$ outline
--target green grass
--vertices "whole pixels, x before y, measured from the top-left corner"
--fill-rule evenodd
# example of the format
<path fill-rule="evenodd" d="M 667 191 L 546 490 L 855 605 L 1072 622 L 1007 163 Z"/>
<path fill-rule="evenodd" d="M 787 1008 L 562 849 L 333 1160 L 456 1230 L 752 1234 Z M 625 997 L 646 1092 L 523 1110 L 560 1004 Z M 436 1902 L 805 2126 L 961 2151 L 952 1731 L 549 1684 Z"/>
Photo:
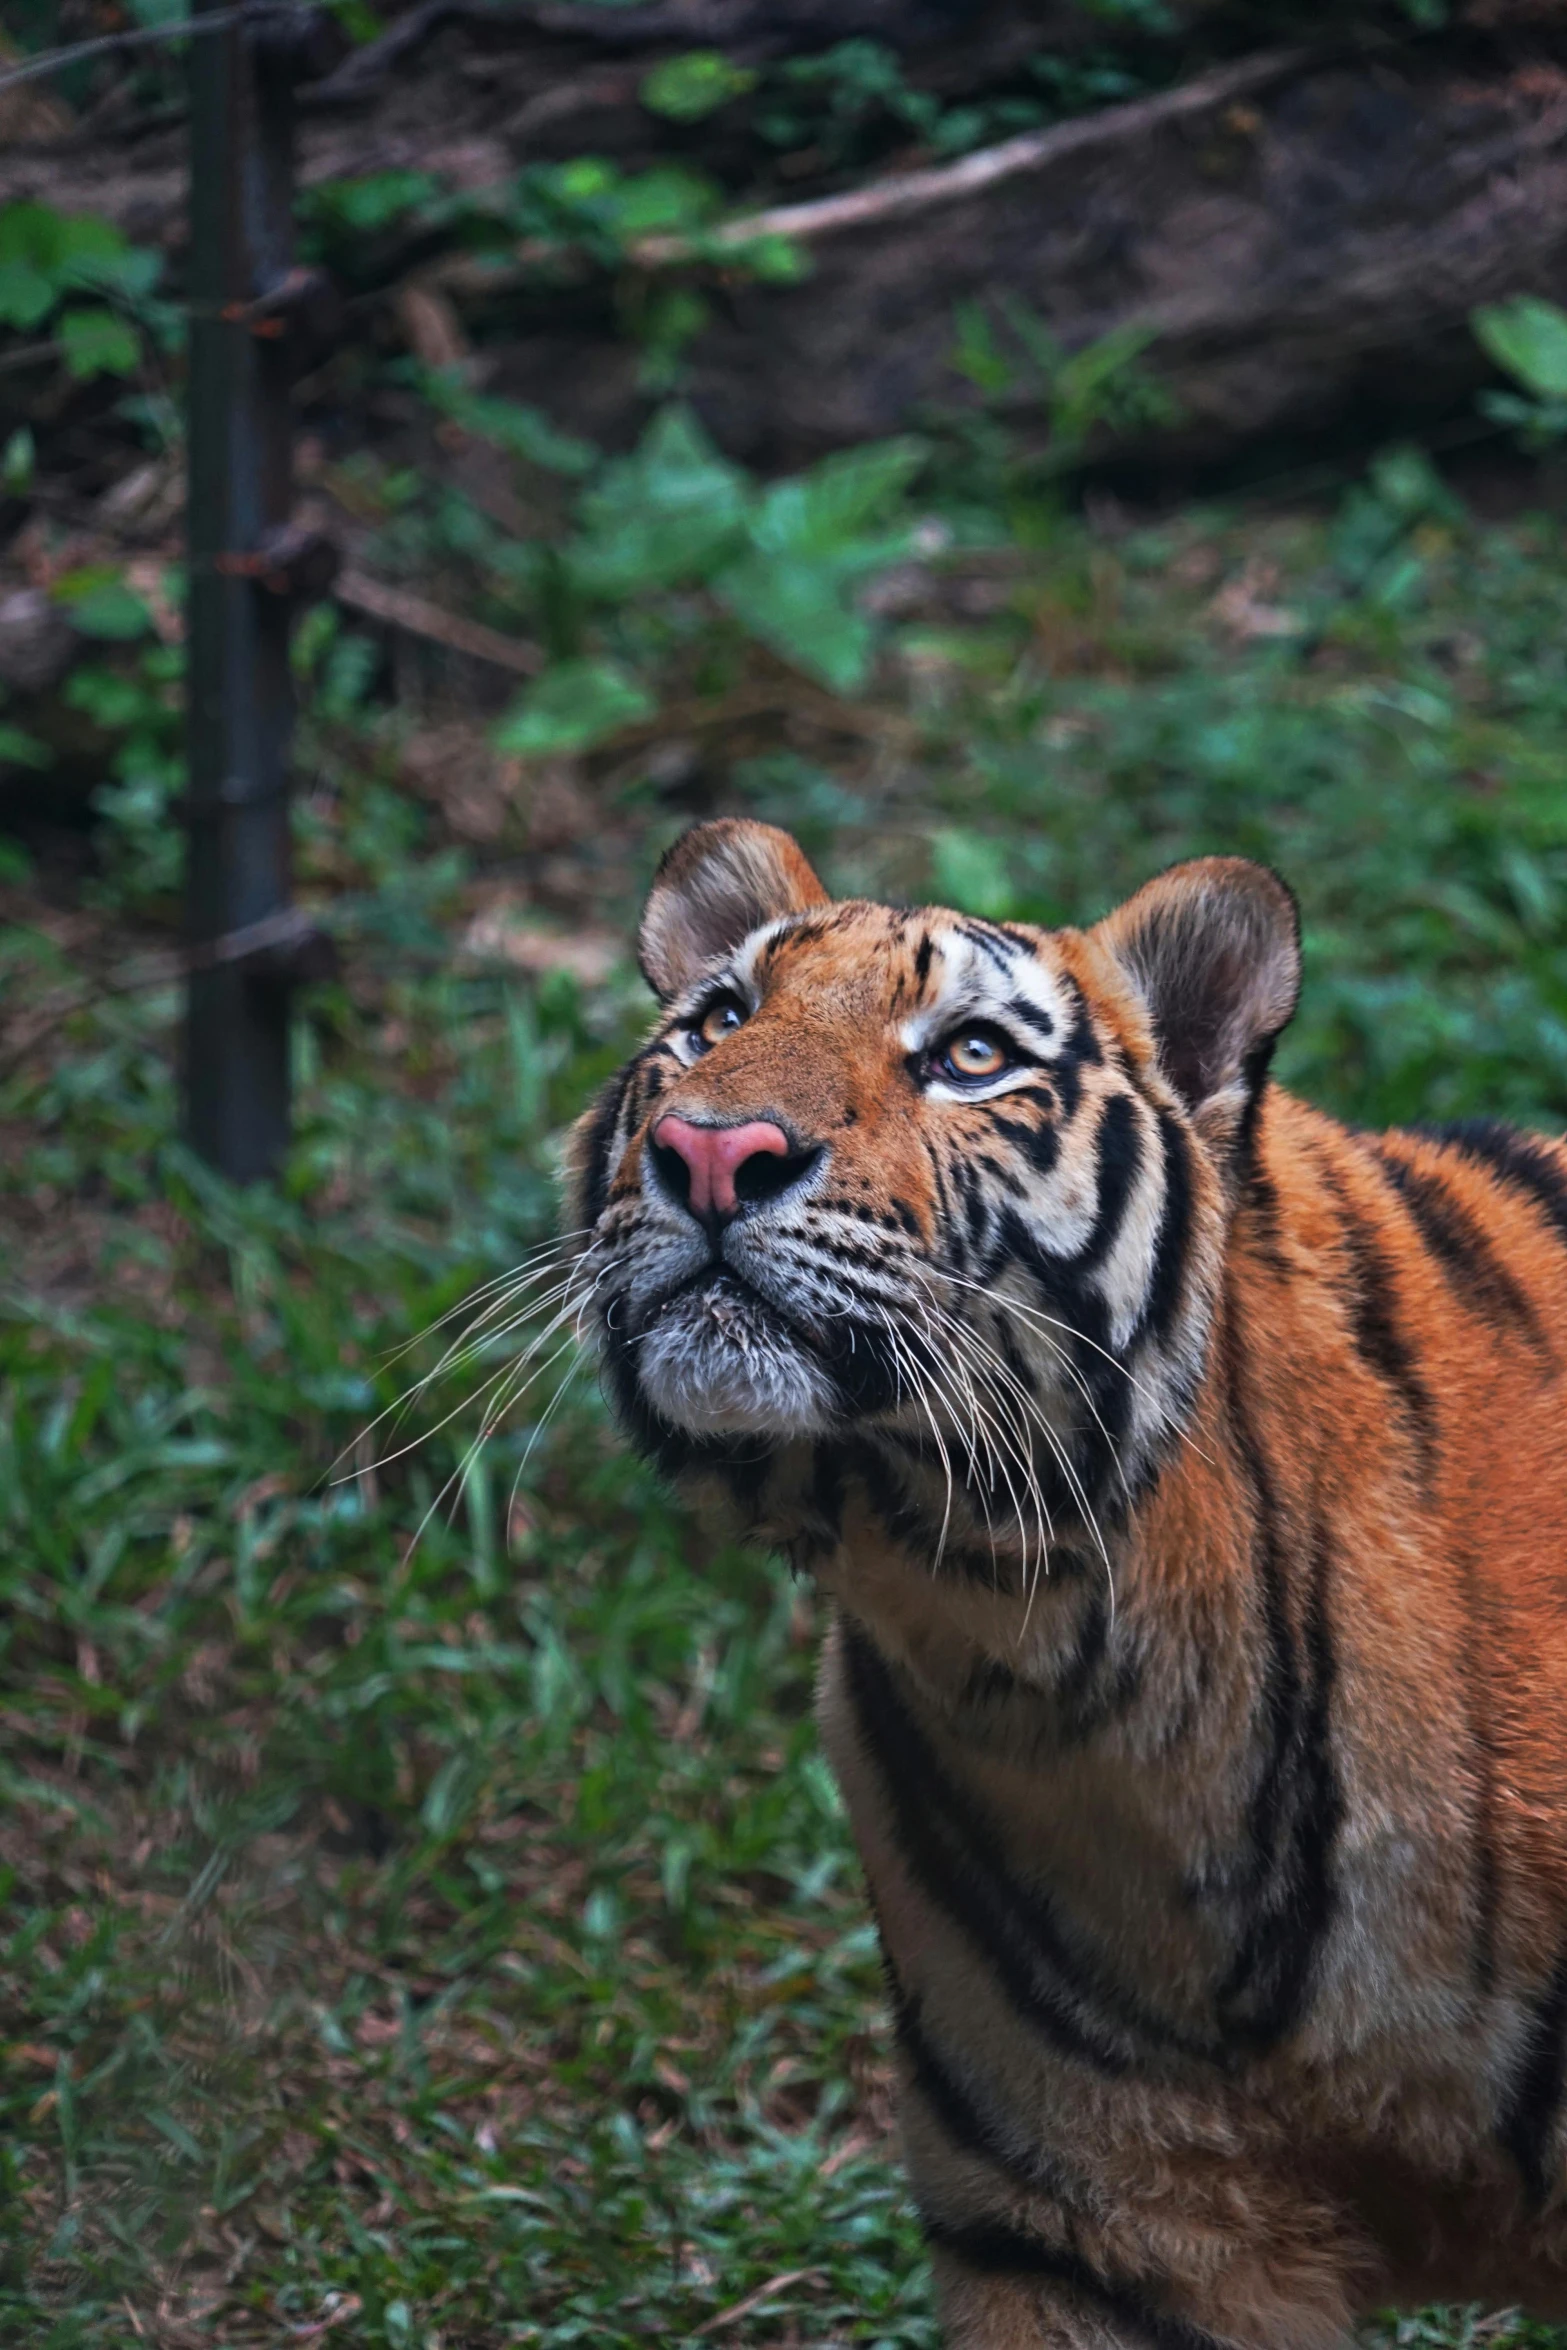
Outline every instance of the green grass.
<path fill-rule="evenodd" d="M 630 974 L 592 990 L 465 969 L 452 949 L 476 888 L 465 858 L 398 793 L 388 719 L 337 655 L 304 736 L 320 790 L 301 829 L 305 878 L 345 931 L 348 977 L 301 1006 L 299 1145 L 280 1195 L 234 1196 L 193 1165 L 173 1137 L 171 994 L 79 995 L 79 975 L 136 943 L 129 912 L 166 887 L 127 817 L 88 934 L 69 937 L 13 884 L 0 931 L 0 1871 L 0 2336 L 14 2344 L 606 2345 L 695 2340 L 916 2350 L 935 2341 L 922 2260 L 889 2138 L 887 2048 L 874 1951 L 844 1826 L 809 1720 L 817 1606 L 775 1563 L 716 1548 L 622 1451 L 587 1376 L 544 1425 L 552 1372 L 433 1515 L 474 1420 L 436 1426 L 477 1375 L 416 1405 L 403 1458 L 356 1439 L 439 1352 L 432 1324 L 549 1235 L 556 1137 L 637 1029 Z M 752 651 L 721 677 L 702 756 L 718 804 L 794 822 L 833 880 L 1049 920 L 1089 917 L 1174 855 L 1235 848 L 1280 864 L 1306 906 L 1308 994 L 1283 1073 L 1324 1102 L 1366 1120 L 1483 1111 L 1567 1124 L 1567 568 L 1553 524 L 1481 529 L 1407 459 L 1324 516 L 1193 514 L 1109 544 L 1045 512 L 933 567 L 863 700 L 838 712 Z M 578 765 L 577 782 L 640 870 L 685 816 L 613 742 Z M 1452 2315 L 1403 2323 L 1411 2346 L 1546 2338 Z"/>

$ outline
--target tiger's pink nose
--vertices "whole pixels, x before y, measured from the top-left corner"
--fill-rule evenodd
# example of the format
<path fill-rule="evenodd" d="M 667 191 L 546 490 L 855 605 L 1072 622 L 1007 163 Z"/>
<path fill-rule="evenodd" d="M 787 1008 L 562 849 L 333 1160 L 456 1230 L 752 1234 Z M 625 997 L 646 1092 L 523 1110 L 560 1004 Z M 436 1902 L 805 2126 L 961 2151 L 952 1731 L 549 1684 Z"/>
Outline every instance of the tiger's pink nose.
<path fill-rule="evenodd" d="M 759 1120 L 728 1128 L 698 1125 L 675 1115 L 667 1115 L 653 1128 L 652 1141 L 659 1151 L 672 1153 L 683 1164 L 687 1186 L 686 1206 L 701 1220 L 734 1218 L 741 1204 L 735 1178 L 753 1161 L 770 1158 L 791 1159 L 791 1145 L 777 1124 Z"/>

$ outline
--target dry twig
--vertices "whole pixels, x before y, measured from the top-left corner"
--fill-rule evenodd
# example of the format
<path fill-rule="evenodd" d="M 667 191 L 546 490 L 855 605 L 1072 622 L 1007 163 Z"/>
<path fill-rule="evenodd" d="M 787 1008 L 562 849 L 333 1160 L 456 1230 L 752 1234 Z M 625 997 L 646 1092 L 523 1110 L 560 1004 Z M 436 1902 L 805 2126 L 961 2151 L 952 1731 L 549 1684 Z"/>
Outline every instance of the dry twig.
<path fill-rule="evenodd" d="M 350 568 L 339 575 L 332 590 L 338 601 L 365 615 L 470 656 L 525 676 L 536 676 L 545 666 L 546 656 L 540 647 L 449 611 L 405 590 L 397 589 Z"/>
<path fill-rule="evenodd" d="M 1040 171 L 1070 156 L 1136 140 L 1182 119 L 1207 113 L 1288 77 L 1319 54 L 1300 47 L 1271 51 L 1216 70 L 1154 96 L 1103 109 L 981 149 L 950 164 L 892 175 L 831 196 L 734 217 L 701 237 L 652 234 L 628 246 L 626 260 L 635 267 L 656 269 L 703 261 L 728 252 L 740 253 L 765 237 L 807 243 L 963 201 L 1003 181 Z M 420 275 L 424 285 L 473 294 L 504 290 L 542 264 L 559 264 L 562 248 L 550 239 L 527 239 L 518 244 L 509 263 L 495 264 L 470 255 L 459 256 Z"/>

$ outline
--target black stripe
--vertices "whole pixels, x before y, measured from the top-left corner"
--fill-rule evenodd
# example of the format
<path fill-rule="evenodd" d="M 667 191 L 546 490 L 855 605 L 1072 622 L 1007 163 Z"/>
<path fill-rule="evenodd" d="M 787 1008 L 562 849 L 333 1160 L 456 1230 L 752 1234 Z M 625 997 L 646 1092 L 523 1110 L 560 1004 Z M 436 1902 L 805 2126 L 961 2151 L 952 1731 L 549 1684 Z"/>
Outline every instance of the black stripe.
<path fill-rule="evenodd" d="M 883 1967 L 896 2041 L 915 2087 L 947 2137 L 957 2148 L 991 2163 L 1017 2185 L 1062 2195 L 1071 2183 L 1064 2168 L 1038 2147 L 1019 2140 L 1022 2134 L 992 2110 L 982 2110 L 981 2097 L 963 2080 L 924 2030 L 917 2005 L 906 1994 L 884 1950 Z"/>
<path fill-rule="evenodd" d="M 1332 1550 L 1324 1523 L 1314 1526 L 1303 1624 L 1304 1672 L 1290 1624 L 1281 1522 L 1274 1475 L 1253 1429 L 1245 1395 L 1246 1376 L 1232 1305 L 1225 1330 L 1231 1433 L 1251 1486 L 1255 1524 L 1255 1559 L 1267 1649 L 1259 1705 L 1268 1747 L 1249 1809 L 1248 1827 L 1253 1910 L 1215 2004 L 1233 2043 L 1259 2050 L 1273 2045 L 1294 2027 L 1305 2009 L 1318 1956 L 1337 1906 L 1331 1860 L 1344 1808 L 1331 1748 L 1331 1704 L 1336 1672 L 1328 1605 Z"/>
<path fill-rule="evenodd" d="M 1256 1440 L 1244 1394 L 1244 1373 L 1232 1310 L 1226 1327 L 1229 1420 L 1251 1491 L 1254 1520 L 1253 1560 L 1262 1608 L 1266 1645 L 1258 1707 L 1267 1739 L 1267 1753 L 1249 1808 L 1250 1878 L 1261 1889 L 1279 1865 L 1280 1819 L 1300 1697 L 1300 1674 L 1285 1599 L 1285 1576 L 1272 1474 Z M 1220 2005 L 1234 2001 L 1247 1984 L 1239 1956 L 1220 1994 Z"/>
<path fill-rule="evenodd" d="M 1096 1588 L 1088 1595 L 1076 1641 L 1062 1655 L 1055 1691 L 1061 1714 L 1061 1741 L 1064 1746 L 1081 1745 L 1130 1711 L 1143 1690 L 1142 1663 L 1123 1638 L 1120 1655 L 1112 1656 L 1109 1649 L 1110 1614 L 1104 1591 Z"/>
<path fill-rule="evenodd" d="M 1053 1170 L 1059 1158 L 1059 1135 L 1054 1125 L 1049 1123 L 1031 1127 L 1019 1119 L 997 1115 L 993 1121 L 993 1130 L 1015 1148 L 1037 1174 L 1048 1176 Z"/>
<path fill-rule="evenodd" d="M 867 1504 L 888 1538 L 920 1560 L 934 1574 L 1015 1596 L 1022 1590 L 994 1551 L 948 1537 L 943 1543 L 941 1528 L 898 1483 L 892 1467 L 870 1442 L 846 1443 L 842 1453 L 848 1467 L 859 1477 Z M 903 1447 L 924 1466 L 931 1464 L 919 1438 L 893 1434 L 891 1441 Z M 984 1514 L 976 1503 L 976 1515 Z"/>
<path fill-rule="evenodd" d="M 970 919 L 957 924 L 958 933 L 983 953 L 1006 979 L 1012 979 L 1016 951 L 1010 943 L 991 935 L 978 923 Z"/>
<path fill-rule="evenodd" d="M 1095 1138 L 1099 1180 L 1098 1202 L 1093 1226 L 1081 1250 L 1068 1261 L 1077 1276 L 1100 1265 L 1112 1249 L 1123 1222 L 1130 1193 L 1142 1169 L 1143 1153 L 1140 1126 L 1130 1095 L 1116 1093 L 1106 1101 Z"/>
<path fill-rule="evenodd" d="M 1055 1035 L 1055 1021 L 1048 1012 L 1021 996 L 1014 996 L 1008 1000 L 1005 1009 L 1009 1016 L 1041 1038 L 1048 1040 Z"/>
<path fill-rule="evenodd" d="M 1026 1195 L 1025 1188 L 1013 1168 L 987 1150 L 977 1153 L 975 1164 L 997 1184 L 1011 1198 L 1020 1198 Z"/>
<path fill-rule="evenodd" d="M 626 1092 L 639 1064 L 633 1062 L 621 1070 L 605 1085 L 594 1107 L 584 1156 L 583 1217 L 588 1226 L 595 1224 L 606 1206 L 609 1184 L 609 1155 Z"/>
<path fill-rule="evenodd" d="M 936 1192 L 942 1230 L 953 1237 L 953 1216 L 950 1198 L 940 1157 L 932 1143 L 926 1138 L 924 1147 L 931 1166 L 934 1185 Z"/>
<path fill-rule="evenodd" d="M 1034 1464 L 1050 1515 L 1073 1521 L 1082 1515 L 1083 1496 L 1102 1524 L 1121 1521 L 1127 1496 L 1119 1487 L 1119 1465 L 1115 1447 L 1130 1412 L 1133 1388 L 1119 1360 L 1112 1355 L 1108 1308 L 1095 1290 L 1079 1278 L 1083 1259 L 1064 1259 L 1045 1250 L 1024 1219 L 1009 1207 L 1001 1210 L 993 1253 L 974 1267 L 983 1286 L 993 1286 L 1010 1262 L 1031 1276 L 1048 1311 L 1066 1325 L 1057 1336 L 1098 1417 L 1078 1430 L 1070 1463 L 1077 1485 L 1053 1455 Z"/>
<path fill-rule="evenodd" d="M 1211 2061 L 1218 2052 L 1146 2012 L 1086 1951 L 1069 1946 L 1049 1898 L 1019 1884 L 1009 1871 L 985 1818 L 954 1788 L 898 1694 L 890 1671 L 863 1628 L 846 1618 L 843 1637 L 847 1684 L 866 1754 L 876 1764 L 904 1858 L 924 1889 L 988 1962 L 1016 2011 L 1058 2050 L 1110 2075 L 1126 2073 L 1131 2059 L 1110 2033 L 1139 2036 L 1153 2046 Z M 1095 2007 L 1110 2012 L 1102 2021 L 1091 2014 Z"/>
<path fill-rule="evenodd" d="M 1074 989 L 1074 1015 L 1072 1025 L 1052 1069 L 1060 1099 L 1063 1119 L 1074 1117 L 1082 1099 L 1081 1068 L 1100 1064 L 1104 1057 L 1082 991 Z"/>
<path fill-rule="evenodd" d="M 1437 1174 L 1418 1168 L 1380 1141 L 1372 1146 L 1381 1170 L 1400 1197 L 1428 1251 L 1438 1260 L 1461 1302 L 1497 1328 L 1513 1328 L 1542 1348 L 1545 1343 L 1532 1303 L 1494 1251 L 1489 1237 Z"/>
<path fill-rule="evenodd" d="M 1143 1328 L 1162 1340 L 1171 1328 L 1183 1293 L 1190 1243 L 1192 1191 L 1189 1145 L 1181 1122 L 1166 1109 L 1158 1109 L 1157 1119 L 1163 1154 L 1165 1189 L 1159 1230 L 1155 1246 L 1152 1275 L 1141 1318 Z"/>
<path fill-rule="evenodd" d="M 1270 1175 L 1259 1161 L 1253 1164 L 1241 1188 L 1235 1227 L 1237 1242 L 1255 1260 L 1280 1280 L 1292 1280 L 1295 1269 L 1283 1247 L 1283 1222 L 1278 1192 Z"/>
<path fill-rule="evenodd" d="M 1078 2254 L 1048 2246 L 1000 2224 L 951 2222 L 921 2211 L 921 2225 L 928 2243 L 982 2274 L 1036 2278 L 1057 2283 L 1117 2327 L 1162 2350 L 1221 2350 L 1216 2337 L 1183 2319 L 1160 2312 L 1146 2297 L 1147 2289 L 1100 2273 Z"/>
<path fill-rule="evenodd" d="M 1277 1041 L 1276 1033 L 1259 1039 L 1243 1058 L 1240 1074 L 1245 1091 L 1244 1105 L 1232 1147 L 1232 1166 L 1237 1177 L 1243 1184 L 1249 1181 L 1256 1167 L 1262 1110 L 1269 1083 L 1269 1072 Z"/>
<path fill-rule="evenodd" d="M 932 935 L 927 931 L 921 935 L 914 957 L 914 973 L 917 987 L 922 991 L 928 979 L 933 957 L 934 943 Z"/>
<path fill-rule="evenodd" d="M 1543 1139 L 1490 1121 L 1474 1120 L 1436 1127 L 1417 1127 L 1414 1131 L 1445 1147 L 1452 1148 L 1488 1168 L 1499 1179 L 1528 1191 L 1560 1237 L 1567 1240 L 1567 1168 L 1551 1153 Z"/>
<path fill-rule="evenodd" d="M 863 1630 L 851 1621 L 844 1624 L 844 1650 L 848 1690 L 866 1753 L 876 1763 L 903 1857 L 931 1899 L 968 1938 L 991 1967 L 1019 2015 L 1042 2034 L 1057 2051 L 1111 2075 L 1126 2072 L 1127 2060 L 1120 2048 L 1084 2028 L 1064 1988 L 1043 1978 L 1047 1967 L 1060 1974 L 1064 1957 L 1054 1921 L 1006 1878 L 986 1828 L 956 1796 L 919 1729 L 903 1707 L 884 1662 Z"/>
<path fill-rule="evenodd" d="M 1397 1393 L 1424 1480 L 1429 1483 L 1436 1464 L 1437 1436 L 1435 1407 L 1399 1323 L 1395 1275 L 1372 1230 L 1350 1200 L 1335 1170 L 1319 1160 L 1319 1172 L 1334 1201 L 1352 1280 L 1345 1300 L 1356 1350 L 1370 1370 Z"/>
<path fill-rule="evenodd" d="M 740 1522 L 747 1529 L 754 1528 L 760 1520 L 773 1462 L 773 1455 L 769 1450 L 738 1461 L 725 1462 L 719 1472 Z"/>
<path fill-rule="evenodd" d="M 990 1220 L 989 1202 L 985 1188 L 972 1164 L 962 1157 L 954 1159 L 951 1171 L 952 1179 L 962 1201 L 965 1226 L 970 1245 L 976 1252 L 983 1247 Z"/>
<path fill-rule="evenodd" d="M 786 1545 L 791 1568 L 796 1572 L 811 1568 L 836 1549 L 841 1540 L 845 1492 L 844 1458 L 840 1448 L 822 1440 L 813 1445 L 811 1472 L 801 1499 L 798 1526 Z"/>
<path fill-rule="evenodd" d="M 1534 2206 L 1543 2206 L 1558 2167 L 1550 2161 L 1551 2145 L 1567 2075 L 1567 1950 L 1564 1946 L 1549 1981 L 1535 2002 L 1513 2085 L 1499 2128 L 1500 2140 L 1517 2163 Z"/>

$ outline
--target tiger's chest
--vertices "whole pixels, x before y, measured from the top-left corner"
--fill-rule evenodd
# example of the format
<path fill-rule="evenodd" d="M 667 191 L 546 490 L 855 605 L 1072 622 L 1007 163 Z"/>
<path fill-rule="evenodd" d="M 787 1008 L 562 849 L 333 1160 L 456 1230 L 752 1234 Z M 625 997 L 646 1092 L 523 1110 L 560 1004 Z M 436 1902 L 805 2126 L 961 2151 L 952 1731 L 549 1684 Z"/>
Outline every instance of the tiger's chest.
<path fill-rule="evenodd" d="M 1138 1637 L 1135 1619 L 1105 1623 L 1088 1591 L 1059 1608 L 1071 1636 L 1048 1689 L 995 1666 L 969 1671 L 937 1706 L 851 1615 L 841 1618 L 824 1657 L 819 1714 L 867 1874 L 903 2034 L 919 2016 L 1030 2114 L 1153 2081 L 1217 2111 L 1257 2077 L 1319 2083 L 1335 2114 L 1386 2108 L 1390 2085 L 1424 2116 L 1487 2101 L 1526 2022 L 1504 1998 L 1479 2006 L 1450 1843 L 1431 1816 L 1366 1799 L 1353 1749 L 1309 1686 L 1281 1724 L 1249 1678 Z"/>

